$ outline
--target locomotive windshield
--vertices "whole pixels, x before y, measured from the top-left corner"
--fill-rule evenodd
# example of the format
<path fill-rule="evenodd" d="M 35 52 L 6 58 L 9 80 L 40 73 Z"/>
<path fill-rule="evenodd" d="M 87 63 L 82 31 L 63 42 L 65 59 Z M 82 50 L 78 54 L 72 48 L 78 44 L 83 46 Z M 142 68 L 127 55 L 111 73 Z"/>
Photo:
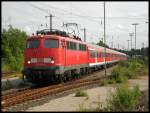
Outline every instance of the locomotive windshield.
<path fill-rule="evenodd" d="M 39 45 L 39 40 L 31 40 L 27 42 L 27 48 L 37 48 Z"/>
<path fill-rule="evenodd" d="M 59 44 L 58 45 L 58 40 L 50 39 L 48 39 L 44 41 L 44 44 L 45 48 L 58 48 Z"/>

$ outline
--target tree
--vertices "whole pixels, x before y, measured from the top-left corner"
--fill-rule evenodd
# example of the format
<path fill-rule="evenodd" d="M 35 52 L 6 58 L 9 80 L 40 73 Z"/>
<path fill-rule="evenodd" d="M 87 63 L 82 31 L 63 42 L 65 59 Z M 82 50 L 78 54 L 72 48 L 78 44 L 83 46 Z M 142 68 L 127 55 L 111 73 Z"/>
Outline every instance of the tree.
<path fill-rule="evenodd" d="M 23 63 L 23 52 L 25 48 L 25 44 L 27 36 L 26 32 L 20 30 L 16 28 L 13 28 L 12 26 L 7 30 L 3 29 L 2 34 L 2 57 L 3 61 L 2 59 L 3 64 L 10 66 L 12 70 L 21 70 Z"/>
<path fill-rule="evenodd" d="M 109 46 L 103 43 L 104 42 L 100 40 L 100 41 L 96 44 L 100 46 L 109 48 Z"/>

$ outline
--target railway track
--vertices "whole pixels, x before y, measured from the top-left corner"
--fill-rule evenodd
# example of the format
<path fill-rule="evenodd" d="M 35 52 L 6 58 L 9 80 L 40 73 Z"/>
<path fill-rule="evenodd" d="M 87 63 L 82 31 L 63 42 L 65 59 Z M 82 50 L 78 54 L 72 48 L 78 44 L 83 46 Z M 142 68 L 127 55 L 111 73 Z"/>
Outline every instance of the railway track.
<path fill-rule="evenodd" d="M 21 72 L 11 71 L 7 71 L 0 73 L 2 74 L 2 78 L 5 79 L 6 78 L 10 78 L 14 77 L 14 74 L 16 76 L 20 76 L 21 74 Z"/>
<path fill-rule="evenodd" d="M 3 70 L 2 75 L 15 73 L 15 71 L 4 71 Z"/>
<path fill-rule="evenodd" d="M 26 90 L 32 89 L 37 87 L 33 85 L 34 86 L 30 86 L 29 88 L 29 86 L 24 88 L 20 88 L 10 92 L 9 91 L 7 92 L 2 92 L 2 96 L 5 96 L 12 95 L 10 96 L 17 95 L 15 94 Z M 90 74 L 87 76 L 81 76 L 80 79 L 86 79 L 96 77 L 98 73 L 104 70 L 105 69 L 100 69 L 102 70 L 95 71 Z M 93 76 L 90 76 L 91 75 Z"/>
<path fill-rule="evenodd" d="M 101 81 L 99 80 L 106 77 L 96 77 L 92 79 L 81 80 L 77 80 L 73 82 L 72 81 L 70 82 L 65 83 L 51 86 L 46 87 L 42 88 L 32 89 L 31 91 L 31 89 L 20 92 L 17 93 L 17 94 L 2 96 L 2 108 L 4 109 L 10 106 L 13 106 L 20 103 L 30 100 L 38 99 L 38 98 L 48 95 L 50 95 L 62 92 L 68 90 L 81 87 L 89 85 L 94 85 L 92 84 L 98 83 Z"/>
<path fill-rule="evenodd" d="M 99 83 L 101 79 L 106 78 L 104 75 L 102 76 L 96 76 L 90 77 L 92 76 L 83 77 L 83 79 L 73 80 L 75 81 L 69 81 L 65 83 L 55 85 L 45 86 L 47 87 L 33 88 L 33 89 L 31 88 L 15 92 L 8 94 L 2 96 L 2 102 L 1 100 L 2 108 L 3 109 L 8 109 L 9 107 L 16 106 L 18 104 L 24 103 L 24 102 L 32 100 L 38 99 L 45 96 L 49 95 L 53 95 L 59 93 L 70 90 L 77 88 L 83 87 L 85 86 L 89 86 L 94 84 L 98 84 Z M 97 73 L 95 72 L 93 73 L 91 74 L 93 74 Z M 108 77 L 111 75 L 107 76 Z"/>

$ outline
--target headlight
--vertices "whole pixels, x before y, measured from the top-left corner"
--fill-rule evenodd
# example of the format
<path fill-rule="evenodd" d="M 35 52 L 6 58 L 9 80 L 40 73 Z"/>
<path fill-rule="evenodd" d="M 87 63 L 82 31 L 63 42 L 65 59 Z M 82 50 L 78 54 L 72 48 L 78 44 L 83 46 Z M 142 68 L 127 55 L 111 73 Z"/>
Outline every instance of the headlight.
<path fill-rule="evenodd" d="M 31 58 L 31 63 L 37 63 L 37 58 Z"/>
<path fill-rule="evenodd" d="M 32 62 L 29 61 L 26 63 L 30 64 Z"/>
<path fill-rule="evenodd" d="M 51 62 L 53 65 L 54 61 L 54 60 L 52 60 Z"/>
<path fill-rule="evenodd" d="M 44 58 L 44 63 L 50 63 L 51 62 L 51 58 Z"/>

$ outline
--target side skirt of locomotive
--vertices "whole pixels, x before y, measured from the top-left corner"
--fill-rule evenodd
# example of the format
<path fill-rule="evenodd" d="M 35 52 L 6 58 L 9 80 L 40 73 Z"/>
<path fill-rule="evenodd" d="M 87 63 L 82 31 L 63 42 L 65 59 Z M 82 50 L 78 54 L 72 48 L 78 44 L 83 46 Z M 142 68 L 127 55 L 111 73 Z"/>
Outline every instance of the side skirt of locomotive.
<path fill-rule="evenodd" d="M 26 68 L 22 71 L 23 75 L 27 80 L 29 82 L 35 83 L 35 84 L 39 83 L 43 83 L 44 81 L 44 83 L 48 82 L 53 83 L 57 83 L 72 80 L 70 79 L 79 78 L 81 76 L 89 74 L 93 72 L 94 71 L 104 68 L 104 63 L 98 64 L 98 63 L 96 64 L 91 64 L 93 65 L 87 64 L 77 65 L 69 66 L 63 67 L 65 66 L 60 66 L 44 67 L 38 67 Z M 107 62 L 107 67 L 111 67 L 110 66 L 117 63 L 117 61 L 113 62 Z"/>
<path fill-rule="evenodd" d="M 78 78 L 80 74 L 86 74 L 84 73 L 88 72 L 88 64 L 84 64 L 86 65 L 82 65 L 66 66 L 67 67 L 62 66 L 58 66 L 44 67 L 40 67 L 24 68 L 24 70 L 22 72 L 23 76 L 27 79 L 28 82 L 36 83 L 45 82 L 60 82 L 70 80 L 73 78 Z"/>

